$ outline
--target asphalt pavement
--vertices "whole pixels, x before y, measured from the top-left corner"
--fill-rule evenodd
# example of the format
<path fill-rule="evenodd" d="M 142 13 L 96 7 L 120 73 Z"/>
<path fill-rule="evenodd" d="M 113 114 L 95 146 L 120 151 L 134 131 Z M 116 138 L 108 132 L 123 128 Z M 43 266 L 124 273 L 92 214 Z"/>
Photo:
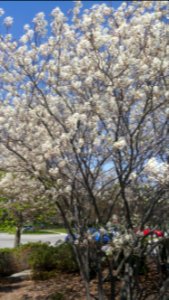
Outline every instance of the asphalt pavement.
<path fill-rule="evenodd" d="M 30 242 L 39 242 L 37 241 L 45 242 L 49 242 L 53 245 L 60 240 L 63 241 L 65 240 L 66 234 L 22 234 L 21 239 L 21 244 L 24 244 Z M 14 246 L 14 235 L 12 234 L 4 233 L 0 233 L 0 248 L 13 248 Z"/>

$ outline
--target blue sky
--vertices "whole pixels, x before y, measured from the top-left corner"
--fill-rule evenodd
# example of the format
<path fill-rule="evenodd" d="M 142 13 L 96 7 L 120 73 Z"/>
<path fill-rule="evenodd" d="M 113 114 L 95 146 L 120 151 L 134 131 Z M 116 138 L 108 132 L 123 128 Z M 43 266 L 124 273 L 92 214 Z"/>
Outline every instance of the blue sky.
<path fill-rule="evenodd" d="M 47 15 L 45 16 L 49 16 L 52 9 L 58 6 L 65 13 L 70 10 L 73 6 L 73 1 L 52 1 L 48 0 L 44 1 L 16 1 L 12 0 L 14 1 L 0 1 L 0 8 L 3 8 L 5 11 L 5 15 L 1 18 L 8 16 L 10 16 L 14 18 L 14 23 L 11 30 L 10 31 L 13 35 L 16 38 L 22 35 L 23 33 L 23 28 L 24 24 L 31 24 L 31 22 L 36 13 L 44 11 L 43 12 Z M 112 6 L 115 8 L 119 6 L 122 1 L 82 1 L 83 3 L 84 8 L 90 8 L 92 5 L 100 3 L 105 3 L 110 6 Z M 2 32 L 2 27 L 0 28 L 1 32 Z"/>

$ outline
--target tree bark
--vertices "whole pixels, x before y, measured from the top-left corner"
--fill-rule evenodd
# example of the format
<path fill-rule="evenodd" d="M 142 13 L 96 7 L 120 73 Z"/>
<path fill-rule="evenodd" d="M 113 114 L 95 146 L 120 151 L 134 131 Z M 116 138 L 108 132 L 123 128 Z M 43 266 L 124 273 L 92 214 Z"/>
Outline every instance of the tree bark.
<path fill-rule="evenodd" d="M 16 228 L 15 239 L 14 243 L 14 247 L 16 247 L 20 246 L 21 238 L 21 229 L 22 227 L 21 226 L 17 226 Z"/>

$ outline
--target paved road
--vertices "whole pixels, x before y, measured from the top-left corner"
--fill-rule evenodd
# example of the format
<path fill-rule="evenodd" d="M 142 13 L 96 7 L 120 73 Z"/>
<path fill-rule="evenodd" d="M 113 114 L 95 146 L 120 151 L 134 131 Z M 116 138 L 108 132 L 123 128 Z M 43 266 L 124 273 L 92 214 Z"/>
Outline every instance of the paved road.
<path fill-rule="evenodd" d="M 64 240 L 66 235 L 67 234 L 22 234 L 21 240 L 21 244 L 24 244 L 28 242 L 39 242 L 37 241 L 46 242 L 50 242 L 51 244 L 55 244 L 56 242 L 60 240 Z M 5 248 L 5 247 L 9 248 L 13 248 L 14 244 L 14 236 L 13 234 L 1 233 L 0 234 L 0 248 Z"/>

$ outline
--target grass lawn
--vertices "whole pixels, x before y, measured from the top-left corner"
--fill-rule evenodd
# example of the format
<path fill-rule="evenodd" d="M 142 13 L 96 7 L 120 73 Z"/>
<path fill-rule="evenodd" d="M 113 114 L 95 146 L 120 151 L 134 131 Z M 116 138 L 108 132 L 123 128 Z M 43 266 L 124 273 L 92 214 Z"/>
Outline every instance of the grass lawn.
<path fill-rule="evenodd" d="M 57 227 L 59 228 L 43 229 L 27 230 L 23 231 L 22 234 L 51 234 L 66 233 L 66 229 L 62 227 Z M 0 233 L 2 232 L 4 233 L 15 234 L 16 228 L 12 226 L 11 227 L 0 226 Z"/>
<path fill-rule="evenodd" d="M 42 229 L 26 231 L 21 234 L 55 234 L 62 233 L 66 233 L 66 229 L 64 228 L 56 228 L 52 229 Z"/>

